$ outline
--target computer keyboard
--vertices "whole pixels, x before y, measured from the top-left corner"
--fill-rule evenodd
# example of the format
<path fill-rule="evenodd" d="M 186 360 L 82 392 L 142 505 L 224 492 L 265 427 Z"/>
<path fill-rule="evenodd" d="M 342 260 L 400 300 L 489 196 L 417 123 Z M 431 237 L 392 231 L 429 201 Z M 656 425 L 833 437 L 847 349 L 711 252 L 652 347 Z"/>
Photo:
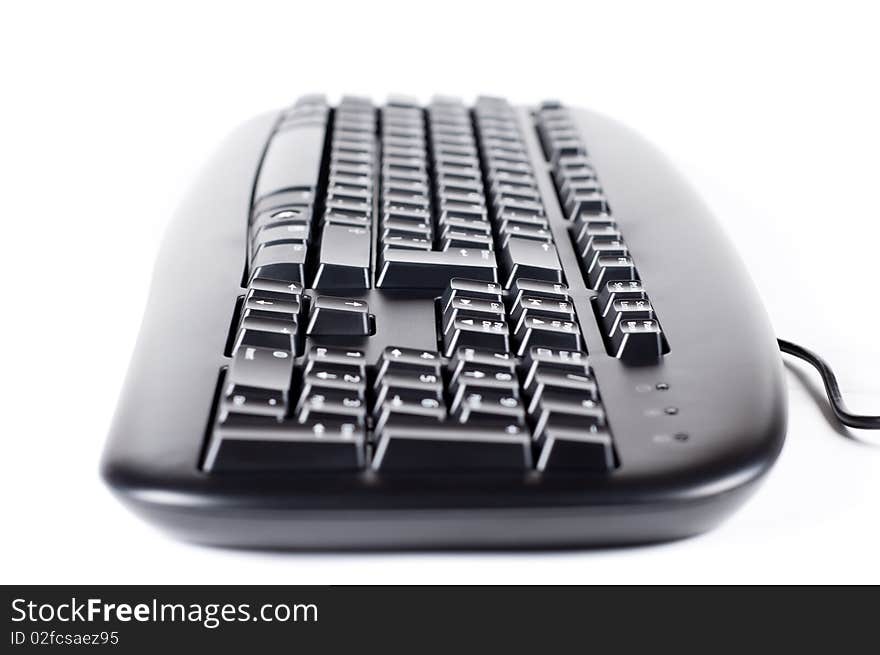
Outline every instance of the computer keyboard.
<path fill-rule="evenodd" d="M 472 105 L 438 96 L 425 106 L 410 98 L 393 97 L 378 107 L 366 98 L 344 97 L 334 106 L 317 94 L 250 121 L 234 132 L 197 182 L 163 244 L 142 332 L 104 458 L 103 474 L 125 503 L 188 540 L 221 545 L 279 548 L 445 548 L 610 545 L 679 538 L 706 530 L 742 503 L 774 461 L 785 437 L 785 408 L 780 359 L 774 336 L 747 275 L 701 202 L 656 150 L 625 128 L 599 115 L 551 101 L 519 108 L 502 99 L 481 97 Z"/>

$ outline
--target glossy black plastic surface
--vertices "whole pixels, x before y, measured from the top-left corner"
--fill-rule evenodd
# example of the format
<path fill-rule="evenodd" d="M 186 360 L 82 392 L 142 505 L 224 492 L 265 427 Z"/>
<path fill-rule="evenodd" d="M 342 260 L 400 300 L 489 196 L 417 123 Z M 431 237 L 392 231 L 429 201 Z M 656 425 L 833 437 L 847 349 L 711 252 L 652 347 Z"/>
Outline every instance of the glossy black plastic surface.
<path fill-rule="evenodd" d="M 572 110 L 672 348 L 658 365 L 634 367 L 608 356 L 591 305 L 592 291 L 585 289 L 549 172 L 535 134 L 529 108 L 519 108 L 518 117 L 537 166 L 536 173 L 622 465 L 609 474 L 440 475 L 359 473 L 238 476 L 208 476 L 199 469 L 220 371 L 229 361 L 224 352 L 245 266 L 247 219 L 258 166 L 277 113 L 265 114 L 237 128 L 211 160 L 171 224 L 159 256 L 144 321 L 104 455 L 102 474 L 121 499 L 137 512 L 188 540 L 217 545 L 271 548 L 520 548 L 626 544 L 681 538 L 710 528 L 741 504 L 778 455 L 785 437 L 786 406 L 780 359 L 774 335 L 748 275 L 706 207 L 660 153 L 627 128 L 592 112 Z M 365 349 L 370 362 L 387 346 L 435 349 L 433 302 L 423 294 L 370 289 L 362 294 L 376 318 L 376 334 L 346 343 Z"/>

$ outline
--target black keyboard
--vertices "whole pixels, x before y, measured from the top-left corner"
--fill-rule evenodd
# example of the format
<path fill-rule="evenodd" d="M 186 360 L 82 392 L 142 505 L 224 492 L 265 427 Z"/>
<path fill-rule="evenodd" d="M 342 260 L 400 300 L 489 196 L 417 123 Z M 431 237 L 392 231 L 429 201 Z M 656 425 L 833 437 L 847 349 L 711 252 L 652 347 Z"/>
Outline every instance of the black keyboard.
<path fill-rule="evenodd" d="M 747 274 L 698 198 L 655 150 L 630 131 L 606 118 L 554 102 L 518 108 L 499 98 L 479 98 L 472 107 L 452 98 L 436 98 L 426 106 L 397 96 L 378 107 L 365 98 L 345 97 L 334 107 L 322 96 L 306 96 L 288 109 L 260 116 L 235 130 L 195 184 L 163 244 L 141 335 L 105 454 L 103 475 L 127 504 L 187 539 L 211 544 L 282 548 L 520 547 L 619 544 L 678 538 L 706 530 L 743 502 L 776 458 L 784 440 L 785 408 L 780 359 L 772 331 Z"/>

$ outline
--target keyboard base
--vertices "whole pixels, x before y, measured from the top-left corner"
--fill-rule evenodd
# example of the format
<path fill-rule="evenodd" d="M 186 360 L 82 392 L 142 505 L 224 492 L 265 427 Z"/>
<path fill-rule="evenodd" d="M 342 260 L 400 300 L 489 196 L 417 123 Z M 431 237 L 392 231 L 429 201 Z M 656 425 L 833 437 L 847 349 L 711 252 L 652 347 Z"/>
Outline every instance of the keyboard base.
<path fill-rule="evenodd" d="M 644 504 L 565 507 L 517 507 L 468 509 L 332 510 L 301 510 L 263 507 L 205 506 L 180 507 L 148 501 L 130 493 L 120 496 L 131 510 L 183 540 L 204 545 L 236 548 L 282 550 L 499 550 L 589 548 L 658 543 L 691 537 L 712 529 L 745 502 L 761 482 L 754 479 L 727 492 L 697 499 Z"/>

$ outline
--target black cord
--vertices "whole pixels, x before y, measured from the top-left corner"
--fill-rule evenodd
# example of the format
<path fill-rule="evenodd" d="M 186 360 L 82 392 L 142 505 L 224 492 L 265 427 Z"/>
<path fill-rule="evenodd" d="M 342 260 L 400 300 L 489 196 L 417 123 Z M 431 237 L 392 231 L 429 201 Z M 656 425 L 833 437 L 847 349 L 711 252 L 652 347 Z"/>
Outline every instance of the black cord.
<path fill-rule="evenodd" d="M 836 377 L 828 364 L 819 356 L 806 348 L 782 339 L 777 339 L 781 351 L 788 354 L 799 358 L 811 364 L 819 373 L 822 378 L 833 412 L 841 423 L 850 427 L 868 429 L 880 429 L 880 416 L 871 416 L 854 414 L 848 411 L 844 403 Z"/>

